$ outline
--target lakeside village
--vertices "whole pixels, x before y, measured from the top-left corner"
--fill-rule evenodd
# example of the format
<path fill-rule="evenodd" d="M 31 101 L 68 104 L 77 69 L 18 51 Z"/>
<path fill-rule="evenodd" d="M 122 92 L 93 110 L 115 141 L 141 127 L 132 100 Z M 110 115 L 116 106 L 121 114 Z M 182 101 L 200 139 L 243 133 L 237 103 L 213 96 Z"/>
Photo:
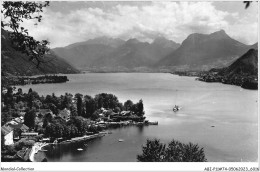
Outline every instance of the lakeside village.
<path fill-rule="evenodd" d="M 177 75 L 181 76 L 185 76 L 198 77 L 195 79 L 200 81 L 207 82 L 217 82 L 225 84 L 240 86 L 241 87 L 247 89 L 257 90 L 258 88 L 258 76 L 256 75 L 246 75 L 248 74 L 240 75 L 236 74 L 230 75 L 225 75 L 222 71 L 221 73 L 221 69 L 212 69 L 209 71 L 183 71 L 173 72 L 171 73 Z"/>
<path fill-rule="evenodd" d="M 143 126 L 144 125 L 158 125 L 158 122 L 151 122 L 145 120 L 143 104 L 142 100 L 134 104 L 131 100 L 127 100 L 124 104 L 120 103 L 116 95 L 104 93 L 98 94 L 94 97 L 87 95 L 83 95 L 78 93 L 74 95 L 67 93 L 58 97 L 54 94 L 45 96 L 39 96 L 37 92 L 29 89 L 28 93 L 24 93 L 20 87 L 17 92 L 15 87 L 8 87 L 6 92 L 2 90 L 1 123 L 1 159 L 8 162 L 19 161 L 36 162 L 47 161 L 42 148 L 49 144 L 68 144 L 80 141 L 84 141 L 104 136 L 106 134 L 112 134 L 105 131 L 106 129 L 131 125 Z"/>

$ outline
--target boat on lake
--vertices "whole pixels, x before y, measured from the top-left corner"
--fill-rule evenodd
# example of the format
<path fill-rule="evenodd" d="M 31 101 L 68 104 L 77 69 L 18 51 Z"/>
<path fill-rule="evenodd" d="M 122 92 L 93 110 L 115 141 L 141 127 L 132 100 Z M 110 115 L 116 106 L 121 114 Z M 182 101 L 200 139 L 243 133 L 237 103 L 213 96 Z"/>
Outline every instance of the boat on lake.
<path fill-rule="evenodd" d="M 125 141 L 122 139 L 117 140 L 120 142 L 121 142 Z"/>
<path fill-rule="evenodd" d="M 174 112 L 176 112 L 180 110 L 180 107 L 176 105 L 175 105 L 173 109 Z"/>
<path fill-rule="evenodd" d="M 177 93 L 177 89 L 176 91 L 176 95 L 175 102 L 175 106 L 173 107 L 173 111 L 176 112 L 180 110 L 180 108 L 177 104 L 176 106 Z"/>

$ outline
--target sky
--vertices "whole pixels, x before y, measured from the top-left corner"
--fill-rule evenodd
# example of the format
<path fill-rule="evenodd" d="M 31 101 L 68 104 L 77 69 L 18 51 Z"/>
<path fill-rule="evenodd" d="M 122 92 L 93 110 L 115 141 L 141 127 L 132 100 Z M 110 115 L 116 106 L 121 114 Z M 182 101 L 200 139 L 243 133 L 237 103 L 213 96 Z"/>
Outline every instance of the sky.
<path fill-rule="evenodd" d="M 76 42 L 80 42 L 99 37 L 104 36 L 126 40 L 132 38 L 136 38 L 141 41 L 146 41 L 150 42 L 158 36 L 163 36 L 180 44 L 189 34 L 198 33 L 209 34 L 222 29 L 233 38 L 245 44 L 253 44 L 257 42 L 258 38 L 258 13 L 257 2 L 253 2 L 247 10 L 242 1 L 219 1 L 195 2 L 149 1 L 98 1 L 51 1 L 50 6 L 45 9 L 42 15 L 43 19 L 38 25 L 34 25 L 35 21 L 24 21 L 23 26 L 29 30 L 29 34 L 39 40 L 46 39 L 51 42 L 50 47 L 62 47 Z"/>

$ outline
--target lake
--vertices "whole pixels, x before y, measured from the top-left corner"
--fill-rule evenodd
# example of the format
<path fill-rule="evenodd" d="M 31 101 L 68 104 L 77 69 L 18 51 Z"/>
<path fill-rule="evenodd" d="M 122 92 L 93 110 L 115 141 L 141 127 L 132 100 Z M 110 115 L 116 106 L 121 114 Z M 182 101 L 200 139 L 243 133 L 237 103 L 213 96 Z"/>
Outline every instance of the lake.
<path fill-rule="evenodd" d="M 207 83 L 195 80 L 195 77 L 188 77 L 180 76 L 164 73 L 88 73 L 84 74 L 75 74 L 67 75 L 70 81 L 66 83 L 56 84 L 27 85 L 21 87 L 25 93 L 30 87 L 41 95 L 45 95 L 54 93 L 58 95 L 68 92 L 73 94 L 77 93 L 86 94 L 93 96 L 99 93 L 111 93 L 117 96 L 120 102 L 124 102 L 130 98 L 134 103 L 142 99 L 144 104 L 145 114 L 148 120 L 160 122 L 158 126 L 149 126 L 140 128 L 135 126 L 113 129 L 112 133 L 100 138 L 87 142 L 88 146 L 84 147 L 83 151 L 77 151 L 77 147 L 82 149 L 83 145 L 58 146 L 54 148 L 49 145 L 47 154 L 48 161 L 56 161 L 79 162 L 90 161 L 107 162 L 136 161 L 136 156 L 141 153 L 143 145 L 148 138 L 158 138 L 163 142 L 167 143 L 173 139 L 186 143 L 191 142 L 203 147 L 208 161 L 227 162 L 242 161 L 246 162 L 251 161 L 255 162 L 258 161 L 258 118 L 257 111 L 258 101 L 257 96 L 258 92 L 254 90 L 248 90 L 235 86 L 218 83 Z M 176 113 L 171 110 L 175 104 L 181 106 L 181 110 Z M 118 139 L 124 139 L 124 142 L 118 142 Z"/>

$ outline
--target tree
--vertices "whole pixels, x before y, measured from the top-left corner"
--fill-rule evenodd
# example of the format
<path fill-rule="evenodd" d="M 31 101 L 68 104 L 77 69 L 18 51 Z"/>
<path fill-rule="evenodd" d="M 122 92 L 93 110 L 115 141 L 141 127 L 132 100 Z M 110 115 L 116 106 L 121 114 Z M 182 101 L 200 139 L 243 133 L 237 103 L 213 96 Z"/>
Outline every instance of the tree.
<path fill-rule="evenodd" d="M 124 109 L 127 111 L 131 110 L 132 106 L 133 106 L 133 102 L 131 100 L 127 100 L 124 104 Z"/>
<path fill-rule="evenodd" d="M 51 103 L 47 105 L 49 106 L 49 108 L 53 113 L 57 115 L 58 114 L 58 110 L 56 106 L 54 105 L 56 104 Z"/>
<path fill-rule="evenodd" d="M 32 92 L 33 91 L 31 87 L 28 91 L 28 94 Z"/>
<path fill-rule="evenodd" d="M 139 116 L 143 116 L 144 114 L 143 102 L 142 99 L 140 100 L 139 101 L 136 105 L 136 114 Z"/>
<path fill-rule="evenodd" d="M 63 137 L 68 138 L 72 137 L 71 136 L 71 128 L 70 127 L 65 125 L 64 128 L 63 133 Z"/>
<path fill-rule="evenodd" d="M 35 124 L 35 119 L 36 115 L 35 110 L 34 111 L 33 109 L 29 111 L 25 114 L 24 119 L 24 124 L 30 128 L 34 128 Z"/>
<path fill-rule="evenodd" d="M 95 111 L 96 109 L 96 105 L 95 101 L 91 96 L 87 95 L 85 97 L 84 95 L 85 110 L 85 115 L 86 113 L 85 117 L 87 118 L 90 118 Z"/>
<path fill-rule="evenodd" d="M 148 139 L 145 146 L 142 147 L 142 149 L 143 153 L 141 155 L 137 155 L 137 160 L 141 162 L 161 162 L 165 160 L 165 155 L 166 145 L 162 143 L 161 143 L 159 139 L 150 140 Z"/>
<path fill-rule="evenodd" d="M 97 95 L 96 94 L 95 98 L 94 98 L 97 105 L 97 108 L 103 108 L 101 107 L 108 109 L 113 109 L 118 106 L 119 102 L 117 97 L 114 95 L 112 94 L 102 93 Z"/>
<path fill-rule="evenodd" d="M 121 111 L 120 107 L 116 107 L 114 110 L 115 113 L 120 113 Z"/>
<path fill-rule="evenodd" d="M 176 140 L 172 140 L 168 145 L 168 147 L 164 144 L 159 141 L 161 140 L 155 139 L 153 140 L 147 140 L 147 142 L 145 146 L 143 146 L 143 152 L 142 154 L 137 156 L 137 160 L 143 162 L 206 162 L 207 160 L 205 156 L 203 148 L 198 148 L 200 147 L 196 144 L 191 143 L 185 144 L 180 142 Z"/>
<path fill-rule="evenodd" d="M 49 123 L 53 122 L 53 118 L 51 114 L 49 113 L 45 115 L 43 121 L 43 128 L 45 128 Z"/>
<path fill-rule="evenodd" d="M 26 102 L 27 100 L 28 106 L 28 107 L 32 108 L 33 106 L 33 101 L 37 99 L 40 99 L 40 97 L 37 92 L 31 90 L 30 89 L 28 93 L 25 97 Z"/>
<path fill-rule="evenodd" d="M 8 93 L 4 94 L 4 103 L 7 105 L 11 105 L 9 106 L 13 107 L 15 102 L 13 96 L 13 87 L 9 87 L 7 88 L 7 92 Z"/>
<path fill-rule="evenodd" d="M 71 107 L 70 105 L 71 116 L 73 117 L 78 116 L 77 109 L 73 104 Z"/>
<path fill-rule="evenodd" d="M 8 122 L 12 120 L 12 116 L 11 113 L 7 112 L 2 112 L 1 115 L 1 126 L 2 126 Z"/>
<path fill-rule="evenodd" d="M 87 120 L 86 122 L 84 118 L 80 116 L 75 116 L 77 117 L 72 117 L 68 124 L 69 125 L 75 125 L 77 129 L 77 134 L 80 136 L 84 135 L 86 132 L 88 127 L 88 123 Z"/>
<path fill-rule="evenodd" d="M 47 125 L 45 131 L 45 135 L 48 137 L 54 137 L 56 130 L 55 128 L 55 124 L 51 123 Z"/>
<path fill-rule="evenodd" d="M 49 123 L 51 124 L 47 125 L 45 132 L 45 135 L 49 137 L 59 138 L 63 136 L 64 134 L 64 127 L 65 129 L 64 125 L 63 125 L 59 123 Z"/>
<path fill-rule="evenodd" d="M 78 96 L 77 97 L 77 110 L 78 116 L 82 116 L 82 99 L 80 95 Z"/>
<path fill-rule="evenodd" d="M 61 101 L 61 106 L 60 104 L 61 109 L 67 108 L 68 109 L 72 103 L 72 98 L 73 96 L 71 94 L 65 93 L 65 96 L 60 95 L 62 96 L 60 97 Z"/>
<path fill-rule="evenodd" d="M 39 67 L 40 63 L 44 63 L 44 54 L 50 50 L 47 46 L 49 43 L 47 40 L 37 41 L 31 36 L 29 35 L 28 30 L 20 25 L 24 20 L 36 20 L 36 22 L 41 22 L 42 18 L 41 13 L 45 7 L 49 6 L 49 1 L 43 2 L 35 2 L 25 1 L 27 2 L 19 1 L 3 1 L 2 6 L 3 7 L 1 11 L 4 20 L 1 20 L 1 29 L 9 29 L 9 35 L 12 41 L 14 48 L 19 51 L 28 55 L 30 61 L 38 67 Z"/>
<path fill-rule="evenodd" d="M 69 126 L 70 132 L 70 137 L 74 137 L 78 135 L 78 130 L 76 126 L 72 124 L 72 125 Z"/>
<path fill-rule="evenodd" d="M 90 118 L 91 120 L 95 120 L 99 118 L 99 114 L 102 112 L 100 110 L 96 110 L 91 116 Z"/>

